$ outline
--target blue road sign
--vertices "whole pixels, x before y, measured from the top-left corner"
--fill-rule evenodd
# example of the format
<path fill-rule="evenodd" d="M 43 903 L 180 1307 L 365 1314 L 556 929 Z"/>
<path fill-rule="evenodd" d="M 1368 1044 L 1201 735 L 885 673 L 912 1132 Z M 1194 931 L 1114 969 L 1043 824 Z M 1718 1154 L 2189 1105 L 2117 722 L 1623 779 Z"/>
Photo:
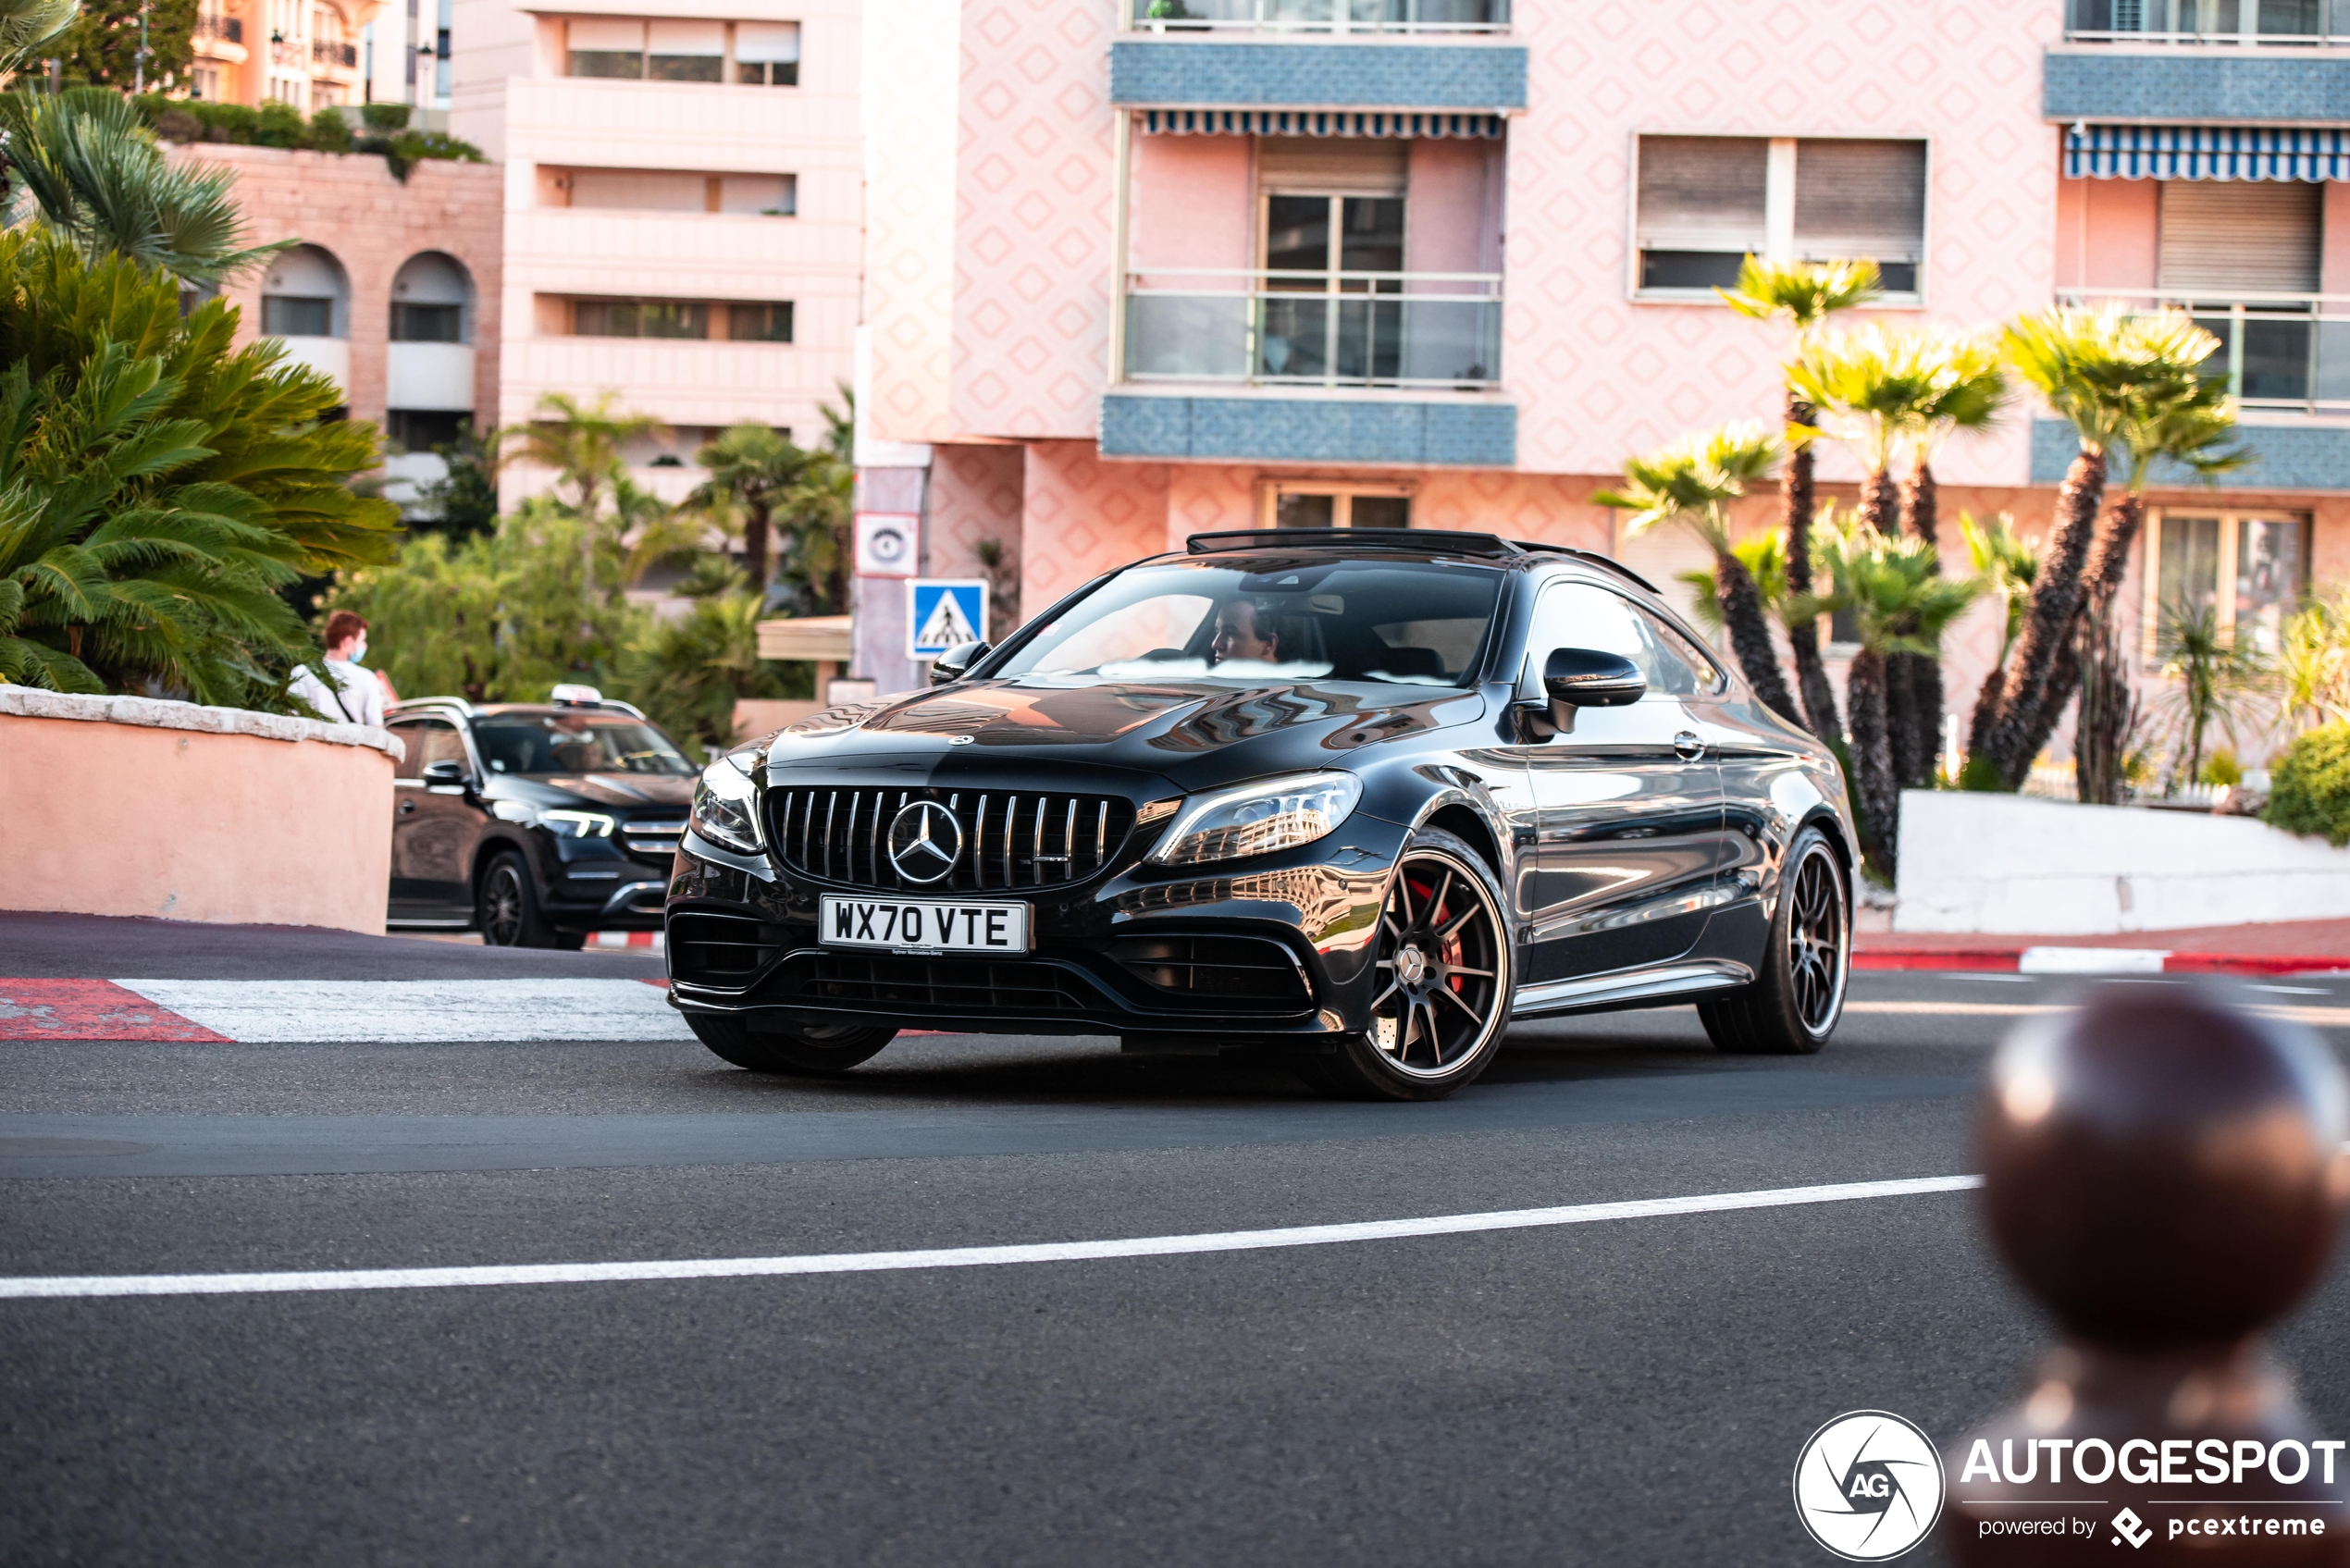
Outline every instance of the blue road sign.
<path fill-rule="evenodd" d="M 917 578 L 909 581 L 909 655 L 915 660 L 934 659 L 959 644 L 987 639 L 987 584 L 982 580 Z"/>

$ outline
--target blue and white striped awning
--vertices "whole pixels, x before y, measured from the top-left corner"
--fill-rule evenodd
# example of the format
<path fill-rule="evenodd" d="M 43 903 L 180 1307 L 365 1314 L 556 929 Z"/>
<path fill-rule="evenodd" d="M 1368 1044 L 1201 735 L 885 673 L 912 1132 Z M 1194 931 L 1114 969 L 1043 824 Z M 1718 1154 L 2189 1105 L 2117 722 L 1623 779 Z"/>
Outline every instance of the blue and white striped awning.
<path fill-rule="evenodd" d="M 1144 112 L 1143 129 L 1145 134 L 1244 135 L 1280 137 L 1410 138 L 1500 140 L 1504 136 L 1505 117 L 1497 114 L 1219 109 L 1157 109 Z"/>
<path fill-rule="evenodd" d="M 2350 179 L 2350 130 L 2299 129 L 2091 125 L 2066 130 L 2063 173 L 2069 178 L 2183 180 L 2321 181 Z"/>

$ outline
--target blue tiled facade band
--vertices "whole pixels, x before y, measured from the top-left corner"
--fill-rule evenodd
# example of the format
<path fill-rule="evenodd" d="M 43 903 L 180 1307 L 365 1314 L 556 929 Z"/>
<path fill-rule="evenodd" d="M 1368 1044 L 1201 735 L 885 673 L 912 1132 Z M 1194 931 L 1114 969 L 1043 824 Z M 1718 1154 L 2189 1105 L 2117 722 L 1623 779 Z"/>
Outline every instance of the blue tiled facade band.
<path fill-rule="evenodd" d="M 1516 409 L 1507 404 L 1245 398 L 1108 395 L 1103 401 L 1100 448 L 1103 456 L 1195 460 L 1337 463 L 1508 468 L 1515 465 Z"/>
<path fill-rule="evenodd" d="M 1504 110 L 1526 107 L 1528 56 L 1524 47 L 1466 43 L 1230 43 L 1201 40 L 1130 40 L 1112 43 L 1109 88 L 1114 104 L 1161 106 Z"/>
<path fill-rule="evenodd" d="M 2242 425 L 2234 438 L 2250 449 L 2254 460 L 2242 469 L 2218 475 L 2217 484 L 2223 490 L 2342 490 L 2350 488 L 2350 426 Z M 2079 447 L 2077 433 L 2068 422 L 2041 418 L 2033 422 L 2031 479 L 2035 484 L 2059 483 Z M 2167 487 L 2200 488 L 2205 484 L 2187 468 L 2173 464 L 2157 468 L 2154 483 Z"/>
<path fill-rule="evenodd" d="M 2350 59 L 2339 56 L 2264 54 L 2245 57 L 2239 52 L 2179 50 L 2161 54 L 2114 52 L 2050 52 L 2044 61 L 2044 111 L 2048 119 L 2264 124 L 2350 124 Z"/>

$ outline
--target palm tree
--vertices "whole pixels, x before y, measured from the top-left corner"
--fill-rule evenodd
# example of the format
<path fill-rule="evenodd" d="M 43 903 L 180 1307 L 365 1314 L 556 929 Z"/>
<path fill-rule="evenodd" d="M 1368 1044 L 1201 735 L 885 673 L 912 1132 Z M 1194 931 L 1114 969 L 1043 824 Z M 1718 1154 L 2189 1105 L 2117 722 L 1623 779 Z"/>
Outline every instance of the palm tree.
<path fill-rule="evenodd" d="M 1784 321 L 1792 328 L 1799 355 L 1832 314 L 1870 302 L 1880 294 L 1878 268 L 1874 261 L 1772 263 L 1749 254 L 1734 289 L 1716 291 L 1735 309 L 1756 319 Z M 1808 542 L 1815 513 L 1814 464 L 1808 436 L 1817 412 L 1790 378 L 1786 389 L 1785 422 L 1789 451 L 1782 479 L 1781 537 L 1788 580 L 1808 592 L 1813 579 Z M 1808 727 L 1820 738 L 1834 744 L 1843 735 L 1834 692 L 1825 672 L 1816 620 L 1787 626 Z"/>
<path fill-rule="evenodd" d="M 2024 620 L 2001 678 L 1980 693 L 1971 726 L 1969 785 L 2012 790 L 2020 785 L 2061 705 L 2049 703 L 2052 675 L 2071 648 L 2083 594 L 2084 572 L 2096 531 L 2110 456 L 2155 409 L 2190 404 L 2208 394 L 2196 372 L 2220 345 L 2182 313 L 2168 312 L 2141 316 L 2118 304 L 2096 308 L 2060 307 L 2024 316 L 2002 331 L 2002 346 L 2010 363 L 2075 429 L 2080 443 L 2058 494 L 2056 512 Z M 2125 538 L 2110 565 L 2117 574 L 2129 546 Z"/>
<path fill-rule="evenodd" d="M 2038 566 L 2038 555 L 2034 546 L 2016 534 L 2013 515 L 2002 512 L 1986 524 L 1978 524 L 1970 513 L 1960 514 L 1960 525 L 1976 577 L 1984 581 L 1985 591 L 1999 599 L 2004 610 L 2004 630 L 2001 647 L 1991 674 L 1996 679 L 2004 667 L 2021 626 Z"/>
<path fill-rule="evenodd" d="M 533 421 L 509 430 L 517 450 L 500 458 L 501 463 L 520 460 L 554 471 L 557 498 L 580 518 L 585 579 L 592 589 L 595 528 L 608 488 L 616 492 L 624 477 L 623 452 L 627 442 L 659 432 L 663 427 L 653 416 L 613 412 L 614 392 L 605 391 L 590 405 L 567 393 L 548 393 L 540 397 Z M 566 486 L 572 490 L 567 498 L 561 493 Z"/>
<path fill-rule="evenodd" d="M 214 285 L 266 261 L 297 241 L 242 247 L 243 221 L 232 199 L 233 173 L 226 169 L 172 163 L 165 157 L 135 104 L 104 87 L 77 87 L 57 94 L 18 91 L 0 94 L 0 141 L 11 176 L 2 221 L 14 225 L 18 192 L 29 197 L 40 222 L 68 239 L 90 259 L 118 253 L 142 265 L 165 269 L 193 284 Z"/>
<path fill-rule="evenodd" d="M 1883 534 L 1859 516 L 1840 527 L 1831 513 L 1815 532 L 1814 548 L 1833 584 L 1828 594 L 1807 596 L 1813 614 L 1849 611 L 1857 623 L 1860 643 L 1848 673 L 1851 774 L 1867 833 L 1881 869 L 1890 877 L 1898 869 L 1899 795 L 1903 784 L 1895 771 L 1887 704 L 1887 660 L 1898 653 L 1938 658 L 1941 636 L 1953 620 L 1985 589 L 1981 580 L 1943 578 L 1930 547 L 1923 540 Z"/>
<path fill-rule="evenodd" d="M 2221 381 L 2195 377 L 2156 381 L 2130 401 L 2120 426 L 2120 451 L 2126 463 L 2121 492 L 2102 512 L 2084 563 L 2076 624 L 2109 623 L 2144 516 L 2144 497 L 2158 462 L 2187 467 L 2207 481 L 2249 462 L 2247 452 L 2220 446 L 2235 432 L 2235 413 Z M 2107 648 L 2111 638 L 2095 637 L 2059 652 L 2028 744 L 2027 760 L 2044 747 L 2082 678 L 2083 647 Z M 2106 682 L 2124 679 L 2117 651 Z"/>
<path fill-rule="evenodd" d="M 730 427 L 698 451 L 695 461 L 709 471 L 709 478 L 687 498 L 686 506 L 708 512 L 728 511 L 740 515 L 750 591 L 763 600 L 769 580 L 771 520 L 777 505 L 803 479 L 815 457 L 794 445 L 783 433 L 764 425 L 749 422 Z"/>
<path fill-rule="evenodd" d="M 2185 784 L 2198 781 L 2206 739 L 2215 725 L 2226 730 L 2232 739 L 2264 685 L 2265 666 L 2254 652 L 2238 645 L 2219 624 L 2216 610 L 2179 604 L 2165 609 L 2158 634 L 2157 652 L 2171 683 L 2162 703 L 2172 715 L 2184 753 L 2183 767 L 2173 775 Z"/>
<path fill-rule="evenodd" d="M 1729 504 L 1767 475 L 1785 450 L 1779 438 L 1754 422 L 1684 438 L 1626 463 L 1623 488 L 1593 495 L 1593 503 L 1633 512 L 1625 524 L 1627 536 L 1665 522 L 1678 522 L 1704 542 L 1714 554 L 1718 605 L 1737 659 L 1750 686 L 1764 704 L 1792 722 L 1801 721 L 1776 661 L 1758 587 L 1730 537 Z"/>
<path fill-rule="evenodd" d="M 70 26 L 79 8 L 78 0 L 0 0 L 0 74 L 15 73 L 32 57 L 40 45 Z"/>

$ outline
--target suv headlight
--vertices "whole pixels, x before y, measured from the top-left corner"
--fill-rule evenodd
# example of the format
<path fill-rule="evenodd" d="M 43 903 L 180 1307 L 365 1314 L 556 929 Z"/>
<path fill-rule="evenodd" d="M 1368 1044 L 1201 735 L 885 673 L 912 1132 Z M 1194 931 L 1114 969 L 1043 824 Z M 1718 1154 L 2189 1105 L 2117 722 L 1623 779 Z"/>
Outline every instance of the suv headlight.
<path fill-rule="evenodd" d="M 697 784 L 691 813 L 691 829 L 708 841 L 740 854 L 756 855 L 763 851 L 763 834 L 758 821 L 755 784 L 743 767 L 729 755 L 711 762 L 702 772 Z"/>
<path fill-rule="evenodd" d="M 1188 865 L 1286 850 L 1313 842 L 1334 831 L 1353 810 L 1362 795 L 1358 778 L 1346 772 L 1315 772 L 1268 780 L 1189 800 L 1147 860 L 1159 865 Z"/>
<path fill-rule="evenodd" d="M 557 837 L 582 838 L 596 837 L 610 838 L 615 829 L 616 821 L 612 815 L 569 809 L 544 809 L 537 813 L 537 821 Z"/>

